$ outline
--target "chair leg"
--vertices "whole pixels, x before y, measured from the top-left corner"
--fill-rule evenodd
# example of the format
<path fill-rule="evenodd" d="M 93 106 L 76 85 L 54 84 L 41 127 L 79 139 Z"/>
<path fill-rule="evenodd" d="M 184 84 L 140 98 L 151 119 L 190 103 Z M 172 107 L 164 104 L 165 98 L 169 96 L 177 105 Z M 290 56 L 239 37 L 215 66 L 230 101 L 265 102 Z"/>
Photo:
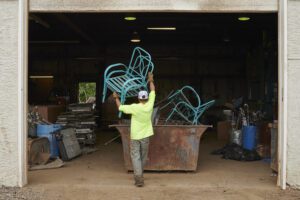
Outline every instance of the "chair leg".
<path fill-rule="evenodd" d="M 182 113 L 178 111 L 177 114 L 178 112 L 178 117 L 179 115 L 182 119 L 191 124 L 194 125 L 192 121 L 187 118 L 189 117 L 187 117 Z"/>
<path fill-rule="evenodd" d="M 118 118 L 121 118 L 122 117 L 122 113 L 123 112 L 119 111 L 118 116 Z"/>
<path fill-rule="evenodd" d="M 175 110 L 174 108 L 167 118 L 165 122 L 167 123 L 171 118 L 173 115 L 175 111 Z"/>
<path fill-rule="evenodd" d="M 105 101 L 107 89 L 107 87 L 105 83 L 103 87 L 102 99 L 102 103 L 106 102 Z"/>

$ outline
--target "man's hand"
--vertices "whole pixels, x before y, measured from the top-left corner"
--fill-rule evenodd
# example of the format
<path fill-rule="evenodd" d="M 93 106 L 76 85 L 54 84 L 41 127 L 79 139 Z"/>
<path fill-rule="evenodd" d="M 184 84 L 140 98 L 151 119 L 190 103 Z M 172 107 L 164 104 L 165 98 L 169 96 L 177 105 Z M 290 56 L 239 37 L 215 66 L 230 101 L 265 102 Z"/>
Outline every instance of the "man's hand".
<path fill-rule="evenodd" d="M 150 72 L 148 72 L 148 81 L 150 82 L 154 82 L 153 74 Z"/>
<path fill-rule="evenodd" d="M 148 78 L 150 89 L 150 91 L 155 91 L 154 80 L 153 75 L 150 71 L 148 74 Z"/>
<path fill-rule="evenodd" d="M 119 98 L 118 94 L 115 92 L 113 92 L 113 98 L 115 99 Z"/>

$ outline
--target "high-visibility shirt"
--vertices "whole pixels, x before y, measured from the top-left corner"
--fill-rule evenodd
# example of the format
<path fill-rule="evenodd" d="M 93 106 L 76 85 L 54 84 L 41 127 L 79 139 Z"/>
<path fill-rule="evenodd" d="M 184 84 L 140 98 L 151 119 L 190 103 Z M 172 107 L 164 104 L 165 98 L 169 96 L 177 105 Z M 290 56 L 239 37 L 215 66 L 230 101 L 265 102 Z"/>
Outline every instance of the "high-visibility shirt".
<path fill-rule="evenodd" d="M 131 114 L 131 124 L 130 131 L 131 131 L 130 135 L 132 140 L 139 140 L 150 136 L 153 135 L 153 130 L 151 118 L 153 110 L 155 98 L 155 91 L 151 91 L 149 95 L 148 101 L 144 104 L 142 103 L 127 105 L 120 105 L 119 107 L 119 111 L 121 111 L 127 114 Z"/>

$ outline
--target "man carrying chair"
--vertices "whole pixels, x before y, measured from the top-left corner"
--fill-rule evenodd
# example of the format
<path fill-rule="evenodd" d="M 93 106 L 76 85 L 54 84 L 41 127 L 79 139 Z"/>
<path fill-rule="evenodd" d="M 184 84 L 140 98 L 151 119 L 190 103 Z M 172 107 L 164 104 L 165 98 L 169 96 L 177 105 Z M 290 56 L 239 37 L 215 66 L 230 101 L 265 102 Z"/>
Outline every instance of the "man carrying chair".
<path fill-rule="evenodd" d="M 123 112 L 127 114 L 131 114 L 131 118 L 130 137 L 131 138 L 130 145 L 130 151 L 134 174 L 135 185 L 138 187 L 144 186 L 143 169 L 146 163 L 147 159 L 148 150 L 149 144 L 149 137 L 153 135 L 153 130 L 151 118 L 153 110 L 155 98 L 155 89 L 153 76 L 152 72 L 148 74 L 148 79 L 150 90 L 149 96 L 148 92 L 143 90 L 138 93 L 138 99 L 139 103 L 135 103 L 130 105 L 121 105 L 120 100 L 116 92 L 113 93 L 113 97 L 115 98 L 118 109 Z"/>

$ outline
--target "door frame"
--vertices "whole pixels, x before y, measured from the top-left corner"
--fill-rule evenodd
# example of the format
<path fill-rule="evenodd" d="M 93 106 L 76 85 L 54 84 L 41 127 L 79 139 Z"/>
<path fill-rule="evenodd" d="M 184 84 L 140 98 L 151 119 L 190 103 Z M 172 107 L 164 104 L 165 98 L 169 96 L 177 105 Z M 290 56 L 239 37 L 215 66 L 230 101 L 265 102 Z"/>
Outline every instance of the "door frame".
<path fill-rule="evenodd" d="M 278 103 L 279 101 L 278 110 L 278 165 L 279 163 L 278 170 L 279 170 L 278 174 L 277 185 L 281 187 L 282 189 L 286 189 L 286 180 L 287 174 L 286 170 L 287 160 L 287 101 L 287 69 L 288 65 L 287 52 L 287 0 L 279 0 L 278 23 Z"/>
<path fill-rule="evenodd" d="M 19 0 L 19 24 L 18 31 L 19 29 L 18 46 L 19 52 L 18 63 L 18 114 L 19 112 L 18 121 L 18 148 L 19 164 L 18 162 L 20 176 L 19 181 L 19 186 L 23 186 L 28 183 L 27 174 L 27 134 L 28 90 L 28 34 L 28 15 L 30 11 L 29 4 L 29 0 Z M 279 169 L 277 183 L 282 189 L 286 189 L 286 175 L 287 153 L 287 0 L 278 0 L 278 75 L 278 131 L 278 155 Z M 109 11 L 103 10 L 94 10 L 91 12 L 97 12 L 101 13 L 106 12 L 127 12 L 124 10 L 107 10 Z M 176 8 L 173 10 L 159 11 L 162 12 L 178 12 L 183 13 L 192 11 L 178 10 Z M 215 11 L 209 11 L 216 13 L 231 12 L 228 10 L 223 10 L 219 9 Z M 210 12 L 199 9 L 192 12 Z M 142 10 L 145 12 L 157 12 L 157 10 Z M 86 12 L 86 10 L 76 10 L 77 13 L 82 12 Z M 143 12 L 136 10 L 130 12 Z M 231 11 L 234 13 L 239 12 L 236 10 Z M 248 10 L 248 12 L 256 13 L 254 11 Z M 262 13 L 262 11 L 258 11 L 257 13 Z"/>

